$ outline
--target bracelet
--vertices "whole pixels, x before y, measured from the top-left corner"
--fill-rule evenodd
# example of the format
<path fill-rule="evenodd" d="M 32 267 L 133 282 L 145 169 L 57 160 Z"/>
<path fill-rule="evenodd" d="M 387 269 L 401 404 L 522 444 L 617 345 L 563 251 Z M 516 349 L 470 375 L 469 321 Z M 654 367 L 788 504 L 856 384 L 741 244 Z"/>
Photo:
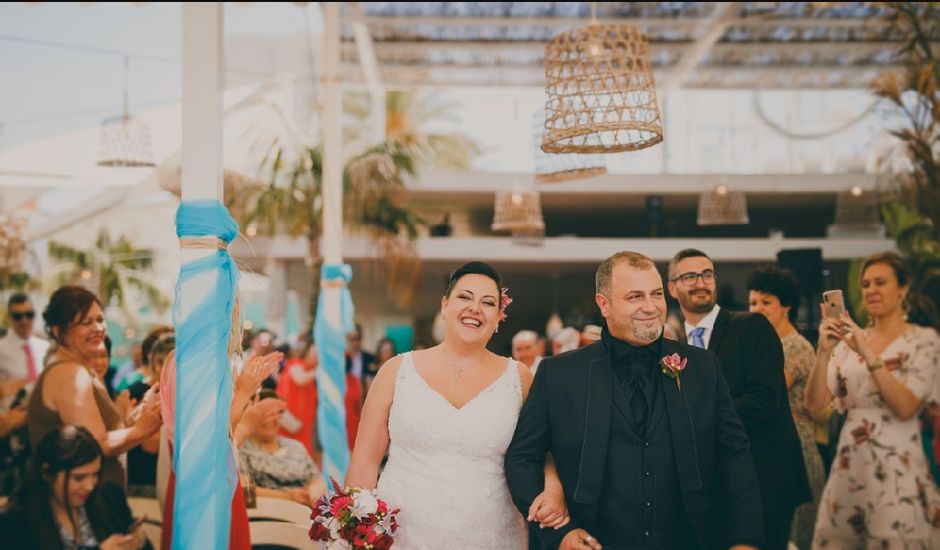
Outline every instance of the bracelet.
<path fill-rule="evenodd" d="M 880 357 L 876 357 L 876 358 L 873 365 L 867 365 L 868 370 L 871 374 L 872 373 L 879 369 L 884 368 L 884 365 Z"/>

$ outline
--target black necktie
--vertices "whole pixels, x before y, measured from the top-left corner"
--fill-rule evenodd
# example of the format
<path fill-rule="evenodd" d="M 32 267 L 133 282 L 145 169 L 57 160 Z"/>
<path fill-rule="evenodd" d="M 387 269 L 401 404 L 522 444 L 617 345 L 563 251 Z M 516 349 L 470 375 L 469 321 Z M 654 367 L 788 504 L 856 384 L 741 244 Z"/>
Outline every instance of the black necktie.
<path fill-rule="evenodd" d="M 630 368 L 629 374 L 623 385 L 624 390 L 630 406 L 632 418 L 634 426 L 642 436 L 645 432 L 649 411 L 649 400 L 648 396 L 649 388 L 649 382 L 646 375 L 646 366 L 642 364 L 633 364 Z"/>

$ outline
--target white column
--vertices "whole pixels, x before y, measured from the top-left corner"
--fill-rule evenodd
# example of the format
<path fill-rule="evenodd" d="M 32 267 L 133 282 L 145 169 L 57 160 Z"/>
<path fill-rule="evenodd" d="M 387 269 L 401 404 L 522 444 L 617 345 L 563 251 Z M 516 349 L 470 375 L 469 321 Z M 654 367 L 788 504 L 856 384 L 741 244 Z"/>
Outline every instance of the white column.
<path fill-rule="evenodd" d="M 342 238 L 343 234 L 342 199 L 342 174 L 343 170 L 341 116 L 342 110 L 341 87 L 339 68 L 340 62 L 340 21 L 339 4 L 330 2 L 322 5 L 324 16 L 324 54 L 323 91 L 324 99 L 321 109 L 323 154 L 323 179 L 322 186 L 323 230 L 321 244 L 321 249 L 325 263 L 337 264 L 342 262 Z"/>
<path fill-rule="evenodd" d="M 183 201 L 203 199 L 223 200 L 223 163 L 222 130 L 223 114 L 222 99 L 224 66 L 223 43 L 223 4 L 218 2 L 187 2 L 182 5 L 182 100 L 181 197 Z M 213 283 L 211 277 L 200 277 L 183 286 L 179 298 L 184 317 Z M 215 252 L 211 249 L 183 249 L 180 254 L 180 265 Z"/>
<path fill-rule="evenodd" d="M 223 186 L 222 132 L 222 102 L 224 57 L 223 52 L 223 4 L 216 2 L 183 3 L 182 74 L 182 200 L 207 199 L 221 199 Z"/>

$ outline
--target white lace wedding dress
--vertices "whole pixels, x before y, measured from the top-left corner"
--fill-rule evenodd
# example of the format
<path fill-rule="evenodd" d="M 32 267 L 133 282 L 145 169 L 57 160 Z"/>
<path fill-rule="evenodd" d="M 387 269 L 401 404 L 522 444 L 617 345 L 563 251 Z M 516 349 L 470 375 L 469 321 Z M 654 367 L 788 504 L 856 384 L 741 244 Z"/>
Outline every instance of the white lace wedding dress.
<path fill-rule="evenodd" d="M 509 360 L 503 374 L 459 410 L 432 388 L 415 369 L 411 352 L 404 356 L 397 375 L 394 397 L 389 416 L 390 449 L 387 464 L 378 482 L 378 495 L 392 507 L 401 509 L 393 550 L 517 550 L 527 548 L 527 534 L 524 519 L 512 503 L 503 468 L 505 453 L 513 434 L 522 402 L 521 383 L 515 363 Z"/>

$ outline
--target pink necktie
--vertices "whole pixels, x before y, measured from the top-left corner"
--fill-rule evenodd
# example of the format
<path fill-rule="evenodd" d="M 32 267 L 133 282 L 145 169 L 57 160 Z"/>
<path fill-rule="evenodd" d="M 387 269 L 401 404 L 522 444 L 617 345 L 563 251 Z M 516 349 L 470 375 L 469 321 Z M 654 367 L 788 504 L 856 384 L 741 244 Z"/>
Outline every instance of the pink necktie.
<path fill-rule="evenodd" d="M 28 373 L 28 377 L 31 382 L 35 382 L 37 378 L 37 374 L 35 362 L 32 353 L 32 351 L 28 343 L 23 345 L 24 352 L 26 356 L 26 362 Z"/>

